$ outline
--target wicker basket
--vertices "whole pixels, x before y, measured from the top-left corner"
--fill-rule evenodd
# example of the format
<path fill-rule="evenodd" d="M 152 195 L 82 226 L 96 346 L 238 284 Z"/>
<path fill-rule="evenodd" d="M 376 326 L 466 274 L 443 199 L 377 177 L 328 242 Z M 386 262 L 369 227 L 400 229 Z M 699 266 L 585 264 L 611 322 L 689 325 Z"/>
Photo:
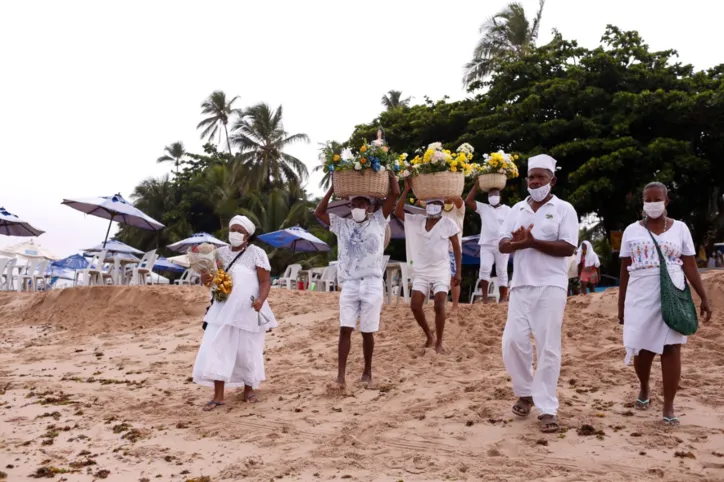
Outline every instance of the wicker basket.
<path fill-rule="evenodd" d="M 464 188 L 465 178 L 463 172 L 442 172 L 423 174 L 413 177 L 411 181 L 411 186 L 416 198 L 421 200 L 425 200 L 437 198 L 458 197 L 462 195 Z"/>
<path fill-rule="evenodd" d="M 389 175 L 387 171 L 375 172 L 371 169 L 365 169 L 361 171 L 349 170 L 334 172 L 333 177 L 333 183 L 335 195 L 340 198 L 348 198 L 356 196 L 367 196 L 375 198 L 386 198 L 389 192 Z"/>
<path fill-rule="evenodd" d="M 483 174 L 478 177 L 479 188 L 486 193 L 492 189 L 496 189 L 501 190 L 506 186 L 507 179 L 505 174 L 497 173 L 490 173 L 486 174 Z"/>

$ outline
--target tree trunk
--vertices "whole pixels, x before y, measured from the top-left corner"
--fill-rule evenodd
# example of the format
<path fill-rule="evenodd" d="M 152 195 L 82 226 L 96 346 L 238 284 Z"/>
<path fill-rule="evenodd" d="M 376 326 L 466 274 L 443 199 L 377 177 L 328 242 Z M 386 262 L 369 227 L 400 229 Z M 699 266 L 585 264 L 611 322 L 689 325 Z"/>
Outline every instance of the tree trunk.
<path fill-rule="evenodd" d="M 230 155 L 233 155 L 232 152 L 231 148 L 230 143 L 228 132 L 227 125 L 228 124 L 224 123 L 225 134 L 226 134 L 227 145 L 229 152 Z"/>

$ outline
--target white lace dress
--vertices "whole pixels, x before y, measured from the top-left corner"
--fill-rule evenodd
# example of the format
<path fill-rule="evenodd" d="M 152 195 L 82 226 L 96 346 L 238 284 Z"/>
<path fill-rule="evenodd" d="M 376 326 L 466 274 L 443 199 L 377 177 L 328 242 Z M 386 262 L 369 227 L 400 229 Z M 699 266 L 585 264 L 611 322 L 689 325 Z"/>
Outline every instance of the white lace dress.
<path fill-rule="evenodd" d="M 257 298 L 259 294 L 258 268 L 270 271 L 269 261 L 265 251 L 251 244 L 230 269 L 233 283 L 232 291 L 226 302 L 214 302 L 203 319 L 207 324 L 193 370 L 193 382 L 206 386 L 213 386 L 213 381 L 223 381 L 230 387 L 241 387 L 246 385 L 256 389 L 265 378 L 263 350 L 266 331 L 278 325 L 269 305 L 265 302 L 259 314 L 253 309 L 251 297 Z M 225 267 L 238 255 L 226 247 L 222 247 L 218 253 Z"/>

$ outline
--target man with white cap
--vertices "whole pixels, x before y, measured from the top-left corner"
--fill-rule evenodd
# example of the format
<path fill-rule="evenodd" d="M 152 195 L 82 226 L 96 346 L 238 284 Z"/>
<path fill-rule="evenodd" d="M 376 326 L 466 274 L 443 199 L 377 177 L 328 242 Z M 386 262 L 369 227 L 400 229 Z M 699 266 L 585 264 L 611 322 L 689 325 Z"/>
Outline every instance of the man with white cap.
<path fill-rule="evenodd" d="M 327 212 L 329 201 L 335 190 L 331 187 L 316 209 L 315 216 L 330 227 L 330 231 L 336 235 L 338 240 L 338 279 L 342 287 L 340 298 L 340 330 L 338 350 L 338 375 L 336 383 L 340 389 L 344 389 L 346 385 L 345 377 L 347 360 L 351 345 L 351 335 L 357 325 L 358 320 L 363 339 L 364 369 L 360 381 L 367 384 L 372 383 L 372 357 L 374 349 L 374 333 L 378 331 L 383 300 L 383 277 L 385 266 L 383 257 L 385 234 L 397 197 L 400 192 L 398 179 L 390 172 L 389 193 L 381 209 L 373 213 L 374 199 L 363 196 L 353 197 L 350 202 L 352 219 L 343 218 Z"/>
<path fill-rule="evenodd" d="M 500 232 L 499 248 L 502 253 L 515 253 L 513 275 L 507 320 L 502 339 L 502 351 L 504 363 L 511 377 L 514 391 L 518 399 L 513 408 L 514 414 L 523 417 L 528 415 L 534 405 L 540 412 L 540 430 L 546 433 L 559 431 L 557 415 L 558 404 L 557 387 L 561 361 L 561 332 L 568 287 L 568 257 L 575 252 L 578 241 L 578 217 L 574 207 L 550 193 L 556 182 L 556 160 L 544 154 L 529 158 L 527 183 L 530 196 L 513 207 Z M 533 375 L 533 348 L 530 338 L 531 332 L 535 339 L 537 352 L 537 369 Z"/>
<path fill-rule="evenodd" d="M 473 187 L 466 199 L 466 203 L 469 209 L 473 210 L 481 217 L 481 232 L 479 241 L 480 249 L 480 260 L 479 281 L 484 303 L 488 303 L 488 289 L 493 265 L 495 265 L 498 286 L 500 290 L 500 302 L 506 302 L 508 297 L 508 264 L 510 255 L 501 253 L 498 246 L 500 229 L 511 211 L 510 207 L 501 203 L 501 192 L 497 189 L 491 189 L 488 193 L 488 204 L 482 203 L 475 200 L 478 189 L 478 182 L 475 182 Z"/>
<path fill-rule="evenodd" d="M 426 215 L 405 214 L 404 208 L 410 189 L 410 182 L 406 180 L 405 189 L 397 205 L 395 216 L 404 221 L 405 226 L 406 242 L 412 246 L 413 266 L 413 281 L 411 303 L 411 309 L 417 322 L 427 337 L 425 348 L 435 347 L 437 354 L 444 354 L 443 337 L 446 318 L 445 307 L 450 285 L 460 285 L 462 252 L 459 237 L 460 228 L 453 219 L 442 216 L 444 199 L 430 199 L 426 201 Z M 436 332 L 434 336 L 426 320 L 423 304 L 431 292 L 434 297 L 435 322 Z M 452 247 L 457 272 L 452 276 L 448 247 Z"/>

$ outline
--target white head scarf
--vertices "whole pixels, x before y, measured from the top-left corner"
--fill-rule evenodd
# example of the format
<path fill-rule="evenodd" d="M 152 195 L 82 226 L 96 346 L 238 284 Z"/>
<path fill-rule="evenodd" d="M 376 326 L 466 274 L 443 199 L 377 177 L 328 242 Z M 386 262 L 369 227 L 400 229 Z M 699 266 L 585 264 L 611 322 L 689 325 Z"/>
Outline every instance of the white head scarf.
<path fill-rule="evenodd" d="M 576 254 L 576 265 L 580 265 L 582 256 L 582 248 L 585 244 L 587 248 L 584 264 L 584 268 L 589 267 L 600 267 L 600 261 L 591 244 L 589 241 L 583 241 Z"/>
<path fill-rule="evenodd" d="M 555 174 L 557 161 L 549 155 L 545 154 L 541 154 L 529 158 L 528 163 L 528 172 L 536 168 L 541 168 L 546 169 L 550 171 Z"/>
<path fill-rule="evenodd" d="M 243 227 L 247 232 L 249 236 L 253 235 L 256 229 L 256 227 L 252 221 L 246 216 L 236 215 L 230 220 L 229 225 L 229 229 L 233 225 L 239 225 Z"/>

